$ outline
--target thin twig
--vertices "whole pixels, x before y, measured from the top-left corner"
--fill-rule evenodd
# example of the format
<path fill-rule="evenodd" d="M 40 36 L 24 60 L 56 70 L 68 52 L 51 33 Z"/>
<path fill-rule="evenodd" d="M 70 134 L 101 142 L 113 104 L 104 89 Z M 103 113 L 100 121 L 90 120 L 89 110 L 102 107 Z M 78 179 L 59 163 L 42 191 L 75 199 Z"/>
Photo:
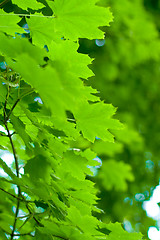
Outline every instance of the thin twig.
<path fill-rule="evenodd" d="M 9 113 L 8 114 L 7 119 L 6 117 L 6 121 L 8 121 L 11 114 L 16 106 L 20 100 L 20 98 L 18 98 L 12 107 Z"/>
<path fill-rule="evenodd" d="M 22 201 L 24 201 L 24 199 L 21 199 L 14 195 L 6 191 L 2 188 L 0 186 L 0 190 L 11 196 L 16 199 L 18 199 Z"/>
<path fill-rule="evenodd" d="M 35 91 L 34 90 L 33 88 L 32 90 L 31 90 L 19 97 L 13 105 L 9 112 L 7 118 L 6 116 L 6 121 L 8 121 L 11 114 L 21 99 L 25 97 L 26 96 L 27 96 Z"/>
<path fill-rule="evenodd" d="M 22 234 L 15 233 L 14 236 L 24 236 L 29 235 L 33 237 L 35 237 L 31 234 L 33 233 L 31 232 L 27 233 L 20 233 Z M 0 227 L 1 230 L 9 235 L 11 235 L 11 233 L 7 231 Z"/>
<path fill-rule="evenodd" d="M 22 17 L 20 16 L 25 17 L 34 17 L 47 18 L 55 18 L 55 16 L 48 16 L 42 15 L 30 14 L 32 15 L 28 14 L 24 14 L 18 13 L 20 14 L 0 14 L 0 16 L 17 16 Z"/>
<path fill-rule="evenodd" d="M 70 240 L 68 238 L 60 237 L 62 236 L 52 235 L 53 236 L 57 238 L 59 238 L 65 240 Z"/>
<path fill-rule="evenodd" d="M 9 96 L 9 92 L 10 88 L 9 86 L 7 93 L 5 102 L 3 111 L 4 113 L 4 122 L 7 132 L 10 142 L 12 149 L 13 154 L 16 168 L 16 174 L 19 179 L 19 169 L 18 160 L 15 149 L 12 139 L 12 136 L 9 130 L 7 122 L 8 117 L 7 114 L 6 109 Z M 19 211 L 20 203 L 20 199 L 19 199 L 21 196 L 21 190 L 20 186 L 17 185 L 18 189 L 17 208 L 16 206 L 16 208 L 15 217 L 13 225 L 13 229 L 11 235 L 11 240 L 13 240 L 14 236 L 14 234 L 16 227 L 17 218 Z"/>
<path fill-rule="evenodd" d="M 19 179 L 19 169 L 18 160 L 15 149 L 12 139 L 12 137 L 8 128 L 7 122 L 5 120 L 5 125 L 8 135 L 12 149 L 14 157 L 16 169 L 16 174 Z M 16 208 L 15 217 L 14 221 L 13 228 L 11 236 L 11 240 L 13 240 L 14 234 L 16 227 L 17 217 L 19 212 L 20 202 L 21 190 L 20 186 L 17 185 L 18 189 L 17 207 Z"/>
<path fill-rule="evenodd" d="M 33 236 L 31 231 L 30 233 L 26 233 L 14 234 L 14 236 L 24 236 L 28 235 L 32 237 L 34 237 L 34 234 Z"/>
<path fill-rule="evenodd" d="M 37 224 L 38 226 L 43 227 L 45 226 L 42 224 L 33 216 L 33 218 Z M 33 215 L 33 214 L 29 208 L 27 203 L 26 202 L 26 207 L 30 214 Z"/>
<path fill-rule="evenodd" d="M 11 196 L 16 199 L 21 200 L 19 201 L 30 203 L 34 203 L 34 201 L 26 200 L 23 196 L 22 194 L 20 199 L 19 197 L 18 197 L 13 194 L 12 194 L 8 192 L 2 188 L 0 186 L 0 190 Z"/>
<path fill-rule="evenodd" d="M 5 101 L 3 110 L 4 116 L 4 123 L 6 121 L 7 113 L 6 112 L 6 108 L 9 96 L 10 88 L 10 86 L 8 86 L 8 91 L 7 92 Z"/>
<path fill-rule="evenodd" d="M 0 7 L 1 7 L 5 4 L 11 0 L 4 0 L 4 1 L 0 3 Z"/>
<path fill-rule="evenodd" d="M 13 154 L 15 162 L 16 170 L 16 174 L 19 179 L 19 169 L 18 160 L 15 149 L 12 139 L 12 136 L 10 132 L 6 121 L 5 124 L 5 125 L 7 132 L 10 142 L 12 149 Z"/>
<path fill-rule="evenodd" d="M 21 96 L 20 95 L 20 99 L 25 98 L 23 97 L 27 96 L 35 91 L 35 89 L 31 89 L 31 90 L 25 93 Z"/>
<path fill-rule="evenodd" d="M 8 135 L 0 133 L 0 136 L 9 137 Z M 13 136 L 16 132 L 14 132 L 9 135 Z"/>
<path fill-rule="evenodd" d="M 0 136 L 8 137 L 8 135 L 0 133 Z"/>
<path fill-rule="evenodd" d="M 19 211 L 20 204 L 20 200 L 18 198 L 17 200 L 17 204 L 15 216 L 13 227 L 13 229 L 11 235 L 11 240 L 13 240 L 13 239 L 15 235 L 14 233 L 16 228 L 17 218 Z M 20 187 L 18 187 L 18 197 L 20 194 Z"/>

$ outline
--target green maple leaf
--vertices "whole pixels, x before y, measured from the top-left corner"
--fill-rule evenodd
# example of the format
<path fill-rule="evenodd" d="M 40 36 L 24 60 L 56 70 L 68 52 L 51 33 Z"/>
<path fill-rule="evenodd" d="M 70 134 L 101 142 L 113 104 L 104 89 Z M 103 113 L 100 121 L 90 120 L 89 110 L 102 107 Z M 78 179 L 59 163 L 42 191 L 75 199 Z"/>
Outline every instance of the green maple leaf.
<path fill-rule="evenodd" d="M 22 53 L 26 53 L 32 56 L 34 56 L 34 60 L 39 64 L 43 64 L 45 63 L 43 59 L 46 54 L 46 52 L 44 49 L 42 50 L 32 45 L 27 39 L 23 38 L 23 39 L 19 36 L 17 34 L 16 38 L 12 38 L 8 37 L 2 33 L 0 33 L 0 51 L 2 54 L 11 58 L 14 59 Z M 14 21 L 14 16 L 13 18 L 13 23 Z"/>
<path fill-rule="evenodd" d="M 18 5 L 18 7 L 23 8 L 21 9 L 27 10 L 29 8 L 38 10 L 36 9 L 39 9 L 45 7 L 42 3 L 38 2 L 35 0 L 24 0 L 26 1 L 22 0 L 12 0 L 12 3 Z"/>
<path fill-rule="evenodd" d="M 108 156 L 112 157 L 117 153 L 121 153 L 123 150 L 123 145 L 121 143 L 117 142 L 106 142 L 99 139 L 96 141 L 95 142 L 92 147 L 93 151 L 97 153 L 99 157 L 99 155 L 104 155 L 104 154 Z M 121 130 L 117 130 L 117 132 L 119 131 Z"/>
<path fill-rule="evenodd" d="M 13 13 L 8 13 L 4 12 L 1 8 L 0 11 L 0 32 L 4 32 L 10 35 L 15 35 L 15 32 L 22 33 L 24 32 L 23 28 L 22 28 L 16 23 L 20 22 L 21 18 L 17 15 L 16 15 Z"/>
<path fill-rule="evenodd" d="M 50 180 L 50 174 L 52 170 L 50 164 L 49 164 L 44 156 L 40 155 L 38 156 L 37 154 L 37 156 L 27 161 L 27 165 L 26 163 L 24 170 L 25 168 L 25 173 L 28 173 L 33 181 L 37 182 L 39 178 L 44 179 L 48 184 Z"/>
<path fill-rule="evenodd" d="M 17 56 L 17 61 L 18 62 L 14 63 L 8 59 L 8 62 L 10 62 L 10 65 L 19 72 L 20 72 L 27 82 L 29 83 L 38 90 L 43 101 L 46 102 L 51 109 L 53 113 L 63 117 L 65 116 L 65 108 L 64 106 L 68 103 L 67 98 L 65 99 L 65 95 L 66 95 L 64 91 L 60 80 L 58 74 L 55 69 L 54 69 L 50 67 L 46 69 L 43 69 L 37 66 L 37 64 L 33 58 L 26 54 L 21 55 Z M 44 79 L 46 82 L 46 84 L 44 84 Z M 64 98 L 66 101 L 65 103 Z"/>
<path fill-rule="evenodd" d="M 75 116 L 77 123 L 77 129 L 81 131 L 82 131 L 84 137 L 92 142 L 94 142 L 96 136 L 100 138 L 105 141 L 107 141 L 114 142 L 114 138 L 112 134 L 107 130 L 110 129 L 118 129 L 122 128 L 122 124 L 117 120 L 111 118 L 114 113 L 115 113 L 116 109 L 110 104 L 105 104 L 102 102 L 97 102 L 99 103 L 90 104 L 84 103 L 80 106 L 75 114 Z"/>
<path fill-rule="evenodd" d="M 63 59 L 63 60 L 65 63 L 67 70 L 77 77 L 85 78 L 86 79 L 89 77 L 93 76 L 93 72 L 88 68 L 88 65 L 92 63 L 92 61 L 90 57 L 85 54 L 78 53 L 77 51 L 79 47 L 79 45 L 77 42 L 73 42 L 68 40 L 61 40 L 60 42 L 56 42 L 52 41 L 50 45 L 48 45 L 49 51 L 49 57 L 55 61 L 59 61 Z"/>
<path fill-rule="evenodd" d="M 127 180 L 129 181 L 133 181 L 134 179 L 134 177 L 131 171 L 131 167 L 130 165 L 123 162 L 118 162 L 114 160 L 106 160 L 108 161 L 103 161 L 103 164 L 99 173 L 99 178 L 103 179 L 102 180 L 103 185 L 106 190 L 110 190 L 113 188 L 115 188 L 115 190 L 119 190 L 124 191 L 127 189 Z"/>
<path fill-rule="evenodd" d="M 2 85 L 3 79 L 2 75 L 1 77 L 0 75 L 0 102 L 5 102 L 5 98 L 7 93 L 7 89 L 6 86 Z"/>
<path fill-rule="evenodd" d="M 45 43 L 47 45 L 53 40 L 61 39 L 59 35 L 57 37 L 57 35 L 54 30 L 54 17 L 46 17 L 41 14 L 35 14 L 38 16 L 34 16 L 29 19 L 26 19 L 27 23 L 28 24 L 32 39 L 33 43 L 34 44 L 41 47 L 44 47 Z"/>
<path fill-rule="evenodd" d="M 48 5 L 50 6 L 53 11 L 55 17 L 54 22 L 54 28 L 55 32 L 60 33 L 62 37 L 73 40 L 78 40 L 76 39 L 81 38 L 96 39 L 96 38 L 100 39 L 104 37 L 104 33 L 99 29 L 99 26 L 108 26 L 110 21 L 112 21 L 112 15 L 109 10 L 108 8 L 99 7 L 97 4 L 96 6 L 97 0 L 88 0 L 84 1 L 78 0 L 57 0 L 53 1 L 47 0 Z"/>
<path fill-rule="evenodd" d="M 112 223 L 106 224 L 106 228 L 111 231 L 112 231 L 106 239 L 109 240 L 142 240 L 142 234 L 140 233 L 135 233 L 137 232 L 131 233 L 130 233 L 124 230 L 121 225 L 120 223 L 116 222 L 117 223 Z"/>
<path fill-rule="evenodd" d="M 25 80 L 33 86 L 39 92 L 40 96 L 44 102 L 44 103 L 48 103 L 48 107 L 52 110 L 53 116 L 58 116 L 59 119 L 65 119 L 66 114 L 65 113 L 66 109 L 71 111 L 74 112 L 82 101 L 82 99 L 88 98 L 86 97 L 92 94 L 88 92 L 88 88 L 85 92 L 85 87 L 80 79 L 75 76 L 70 72 L 68 70 L 64 60 L 59 61 L 55 61 L 52 65 L 50 65 L 45 68 L 40 68 L 37 63 L 32 57 L 27 54 L 21 54 L 16 57 L 16 62 L 13 62 L 10 58 L 6 58 L 8 63 L 18 72 L 23 76 Z"/>
<path fill-rule="evenodd" d="M 85 173 L 87 166 L 87 160 L 84 158 L 76 154 L 72 151 L 69 151 L 64 154 L 64 158 L 62 162 L 61 163 L 61 167 L 60 165 L 61 170 L 65 169 L 65 172 L 67 172 L 73 176 L 74 177 L 78 179 L 83 180 L 85 179 Z"/>
<path fill-rule="evenodd" d="M 85 215 L 83 216 L 77 208 L 73 206 L 71 206 L 68 211 L 68 218 L 72 223 L 73 224 L 79 228 L 83 233 L 88 234 L 88 236 L 98 235 L 102 235 L 102 236 L 104 235 L 96 230 L 96 229 L 99 224 L 99 223 L 98 219 L 92 216 Z"/>

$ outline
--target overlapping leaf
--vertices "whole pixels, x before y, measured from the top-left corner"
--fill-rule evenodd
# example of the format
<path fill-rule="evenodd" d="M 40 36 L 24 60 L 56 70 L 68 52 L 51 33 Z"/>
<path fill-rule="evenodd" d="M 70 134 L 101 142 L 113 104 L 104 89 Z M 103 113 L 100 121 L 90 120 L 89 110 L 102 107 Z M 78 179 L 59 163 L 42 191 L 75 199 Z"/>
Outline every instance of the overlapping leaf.
<path fill-rule="evenodd" d="M 140 233 L 135 233 L 137 232 L 131 233 L 130 233 L 126 231 L 122 228 L 121 224 L 116 222 L 117 223 L 111 223 L 107 224 L 107 230 L 108 228 L 111 232 L 107 238 L 105 239 L 112 240 L 129 240 L 127 239 L 134 240 L 141 240 L 142 238 L 142 234 Z"/>
<path fill-rule="evenodd" d="M 16 23 L 19 23 L 21 19 L 19 16 L 13 13 L 9 13 L 11 14 L 4 12 L 1 8 L 0 11 L 0 32 L 4 32 L 10 35 L 16 36 L 15 35 L 16 31 L 18 33 L 22 33 L 24 32 L 23 28 L 22 28 Z"/>
<path fill-rule="evenodd" d="M 51 43 L 48 47 L 49 47 L 49 57 L 55 61 L 59 61 L 63 59 L 63 60 L 67 65 L 67 70 L 77 77 L 79 77 L 87 79 L 87 78 L 92 76 L 94 74 L 93 73 L 88 67 L 89 63 L 90 65 L 92 61 L 90 57 L 85 54 L 81 54 L 77 52 L 78 48 L 79 48 L 79 44 L 71 41 L 65 40 L 66 41 L 62 40 L 61 41 L 57 43 L 53 41 Z"/>
<path fill-rule="evenodd" d="M 55 33 L 54 26 L 54 17 L 46 17 L 40 14 L 36 16 L 38 17 L 34 17 L 34 16 L 29 19 L 26 20 L 28 24 L 30 33 L 31 33 L 32 39 L 34 44 L 41 47 L 45 47 L 43 46 L 46 45 L 50 44 L 52 40 L 54 40 L 61 39 L 57 33 Z"/>
<path fill-rule="evenodd" d="M 47 0 L 47 2 L 53 11 L 55 17 L 54 24 L 55 32 L 60 33 L 62 37 L 73 40 L 77 40 L 78 38 L 99 39 L 103 38 L 104 36 L 103 32 L 99 29 L 99 26 L 105 26 L 110 24 L 108 23 L 112 20 L 112 16 L 109 10 L 105 8 L 97 6 L 96 4 L 97 0 L 87 0 L 83 2 L 79 0 L 57 0 L 53 1 Z"/>
<path fill-rule="evenodd" d="M 24 0 L 26 1 L 20 0 L 12 0 L 12 3 L 18 5 L 18 7 L 23 8 L 21 9 L 28 10 L 26 9 L 30 8 L 35 10 L 36 8 L 36 10 L 44 7 L 44 5 L 42 3 L 38 2 L 35 0 L 29 1 L 31 0 Z"/>
<path fill-rule="evenodd" d="M 114 114 L 116 110 L 113 106 L 108 104 L 104 104 L 103 102 L 98 102 L 100 103 L 90 104 L 84 103 L 80 106 L 79 107 L 75 115 L 76 120 L 77 122 L 77 126 L 78 130 L 82 131 L 84 137 L 94 143 L 95 137 L 98 137 L 105 141 L 108 141 L 113 142 L 114 138 L 112 134 L 107 130 L 112 129 L 118 129 L 122 128 L 122 124 L 117 120 L 111 118 L 113 114 Z"/>

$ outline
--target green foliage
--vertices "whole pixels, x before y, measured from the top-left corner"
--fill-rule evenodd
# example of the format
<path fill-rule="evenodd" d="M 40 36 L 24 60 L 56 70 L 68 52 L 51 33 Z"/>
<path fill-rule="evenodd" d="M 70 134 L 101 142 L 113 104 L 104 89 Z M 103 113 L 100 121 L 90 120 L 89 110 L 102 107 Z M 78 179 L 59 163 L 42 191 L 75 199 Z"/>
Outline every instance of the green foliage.
<path fill-rule="evenodd" d="M 95 58 L 91 68 L 96 75 L 89 79 L 88 85 L 99 90 L 99 95 L 104 102 L 111 103 L 118 108 L 118 113 L 117 118 L 128 126 L 121 130 L 112 130 L 116 140 L 115 143 L 102 142 L 101 140 L 95 141 L 92 148 L 102 160 L 102 166 L 98 172 L 94 180 L 101 192 L 97 195 L 101 198 L 98 207 L 103 208 L 106 214 L 102 217 L 103 221 L 122 222 L 128 221 L 130 225 L 125 228 L 130 231 L 141 231 L 147 239 L 147 232 L 150 226 L 154 226 L 158 228 L 158 222 L 148 217 L 143 208 L 143 202 L 148 201 L 153 192 L 153 188 L 159 184 L 159 176 L 160 164 L 159 160 L 160 152 L 159 144 L 160 138 L 159 131 L 160 127 L 159 120 L 159 104 L 160 100 L 159 95 L 160 90 L 159 85 L 160 73 L 159 69 L 160 59 L 160 40 L 159 35 L 160 25 L 158 20 L 160 16 L 160 1 L 156 1 L 146 0 L 142 1 L 136 0 L 132 1 L 128 0 L 119 1 L 115 0 L 100 0 L 101 6 L 110 6 L 114 16 L 114 20 L 109 28 L 103 28 L 106 32 L 106 36 L 105 41 L 94 41 L 80 40 L 80 52 L 89 53 L 90 56 Z M 107 178 L 109 170 L 105 167 L 110 159 L 130 165 L 134 176 L 135 181 L 128 184 L 128 190 L 123 192 L 119 190 L 115 191 L 113 188 L 106 190 L 103 179 L 99 177 L 102 173 Z"/>
<path fill-rule="evenodd" d="M 47 2 L 52 10 L 54 14 L 55 17 L 54 22 L 54 29 L 55 33 L 59 33 L 62 37 L 72 40 L 76 40 L 79 38 L 89 38 L 87 39 L 103 38 L 103 33 L 99 28 L 99 26 L 105 26 L 110 24 L 108 23 L 112 20 L 112 16 L 108 8 L 102 8 L 96 5 L 97 1 L 98 0 L 87 0 L 84 2 L 79 1 L 81 0 L 74 0 L 76 1 L 71 0 L 67 1 L 68 0 L 61 1 L 57 0 L 53 1 L 48 0 Z"/>
<path fill-rule="evenodd" d="M 143 238 L 142 234 L 133 232 L 141 230 L 146 234 L 146 229 L 136 227 L 140 207 L 133 196 L 138 192 L 142 192 L 154 185 L 153 174 L 146 179 L 144 175 L 148 173 L 145 167 L 144 152 L 150 151 L 156 155 L 159 151 L 158 147 L 148 140 L 153 131 L 158 143 L 159 137 L 157 124 L 149 130 L 152 122 L 151 113 L 144 124 L 143 120 L 149 106 L 153 111 L 156 120 L 158 108 L 151 105 L 159 95 L 157 88 L 159 75 L 158 71 L 160 44 L 157 27 L 153 19 L 145 9 L 142 1 L 92 0 L 37 0 L 30 1 L 14 0 L 0 2 L 0 56 L 0 61 L 3 65 L 0 69 L 0 125 L 4 127 L 0 132 L 0 166 L 3 171 L 0 177 L 0 239 L 20 239 L 29 240 L 34 238 L 38 240 L 75 240 L 126 239 L 139 240 Z M 132 233 L 125 231 L 119 222 L 123 222 L 125 218 L 133 224 Z M 2 158 L 4 153 L 10 153 L 14 159 L 12 165 Z M 95 40 L 102 41 L 106 32 L 106 44 L 101 48 L 95 45 Z M 131 199 L 134 203 L 133 209 L 125 205 L 124 199 Z M 150 79 L 154 76 L 154 83 L 150 87 Z M 112 11 L 114 15 L 112 26 L 107 28 L 113 20 Z M 118 114 L 114 117 L 118 107 Z"/>
<path fill-rule="evenodd" d="M 19 26 L 18 25 L 18 24 L 20 20 L 19 16 L 15 15 L 14 15 L 11 13 L 9 14 L 4 11 L 0 9 L 0 21 L 1 23 L 0 28 L 0 32 L 7 32 L 8 34 L 15 35 L 15 32 L 19 32 L 22 33 L 23 31 L 23 29 Z"/>
<path fill-rule="evenodd" d="M 112 160 L 106 160 L 108 161 L 104 162 L 103 167 L 99 174 L 99 178 L 103 179 L 102 180 L 103 187 L 107 189 L 105 190 L 110 190 L 114 188 L 117 190 L 125 191 L 127 189 L 127 185 L 126 180 L 133 181 L 134 179 L 133 175 L 131 172 L 131 166 L 126 164 L 122 162 L 115 162 L 117 161 L 110 159 Z M 112 168 L 112 172 L 111 170 Z M 120 173 L 122 174 L 119 174 Z"/>
<path fill-rule="evenodd" d="M 134 240 L 135 238 L 137 239 L 141 239 L 142 235 L 137 233 L 129 233 L 123 230 L 123 227 L 122 229 L 121 224 L 117 223 L 111 223 L 107 225 L 108 228 L 111 232 L 112 230 L 111 235 L 110 233 L 107 239 L 113 239 L 111 240 L 121 239 L 125 240 L 129 239 L 133 240 L 132 239 Z"/>
<path fill-rule="evenodd" d="M 0 96 L 0 123 L 7 132 L 1 132 L 1 149 L 12 154 L 15 162 L 11 165 L 7 165 L 4 160 L 0 159 L 0 164 L 5 174 L 1 176 L 0 190 L 2 195 L 1 202 L 0 239 L 14 239 L 17 235 L 21 239 L 28 240 L 34 237 L 36 239 L 60 239 L 81 240 L 108 239 L 108 235 L 101 229 L 107 229 L 107 224 L 103 223 L 94 216 L 96 212 L 102 212 L 96 207 L 97 201 L 97 190 L 89 177 L 94 175 L 92 169 L 100 165 L 96 160 L 96 153 L 92 147 L 97 136 L 105 141 L 114 142 L 114 135 L 110 131 L 123 128 L 122 124 L 117 120 L 113 118 L 116 110 L 111 104 L 106 104 L 100 100 L 95 89 L 86 85 L 86 80 L 94 74 L 88 66 L 92 63 L 92 59 L 87 55 L 78 52 L 79 47 L 78 38 L 85 38 L 91 39 L 103 38 L 104 34 L 98 27 L 108 25 L 112 20 L 112 15 L 108 8 L 98 6 L 95 1 L 88 0 L 83 2 L 77 0 L 63 1 L 59 0 L 53 1 L 28 1 L 12 0 L 6 13 L 5 6 L 6 2 L 1 2 L 5 9 L 0 11 L 0 54 L 5 67 L 1 69 Z M 80 137 L 90 145 L 86 148 L 78 148 L 74 146 Z M 133 180 L 128 167 L 122 164 L 122 168 L 127 169 L 127 173 L 123 176 L 122 181 Z M 141 235 L 135 235 L 134 239 L 140 239 Z M 126 182 L 122 183 L 122 188 L 126 187 Z M 19 170 L 23 167 L 24 173 Z M 113 166 L 109 166 L 111 172 Z"/>
<path fill-rule="evenodd" d="M 28 0 L 24 2 L 23 0 L 12 0 L 12 3 L 17 5 L 18 7 L 23 9 L 26 10 L 29 8 L 35 10 L 37 10 L 44 7 L 45 6 L 41 3 L 36 1 L 37 0 L 30 1 Z"/>

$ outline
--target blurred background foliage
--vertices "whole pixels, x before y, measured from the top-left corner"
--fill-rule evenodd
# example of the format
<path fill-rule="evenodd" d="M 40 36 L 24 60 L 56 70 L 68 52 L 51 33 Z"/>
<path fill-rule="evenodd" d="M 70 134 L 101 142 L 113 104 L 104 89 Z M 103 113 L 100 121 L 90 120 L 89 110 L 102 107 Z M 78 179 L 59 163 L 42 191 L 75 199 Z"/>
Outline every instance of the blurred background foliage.
<path fill-rule="evenodd" d="M 159 36 L 160 26 L 160 1 L 156 0 L 101 0 L 99 4 L 103 6 L 110 6 L 112 12 L 114 16 L 114 20 L 110 27 L 104 28 L 105 34 L 105 40 L 88 41 L 90 40 L 80 40 L 80 45 L 79 52 L 86 53 L 91 57 L 95 59 L 91 68 L 96 76 L 91 78 L 86 83 L 99 90 L 99 96 L 107 103 L 111 103 L 118 108 L 116 117 L 120 119 L 126 126 L 124 130 L 120 131 L 114 132 L 116 136 L 115 143 L 102 142 L 98 138 L 91 148 L 96 151 L 98 156 L 102 161 L 102 167 L 96 170 L 94 180 L 99 191 L 99 207 L 103 209 L 105 213 L 99 216 L 104 222 L 115 221 L 123 222 L 127 231 L 141 231 L 147 239 L 147 231 L 150 226 L 158 226 L 159 223 L 147 216 L 143 208 L 143 202 L 149 200 L 152 195 L 154 187 L 159 184 L 160 172 L 160 40 Z M 86 148 L 88 143 L 81 140 L 76 143 L 77 147 Z M 113 171 L 109 172 L 112 167 Z"/>

